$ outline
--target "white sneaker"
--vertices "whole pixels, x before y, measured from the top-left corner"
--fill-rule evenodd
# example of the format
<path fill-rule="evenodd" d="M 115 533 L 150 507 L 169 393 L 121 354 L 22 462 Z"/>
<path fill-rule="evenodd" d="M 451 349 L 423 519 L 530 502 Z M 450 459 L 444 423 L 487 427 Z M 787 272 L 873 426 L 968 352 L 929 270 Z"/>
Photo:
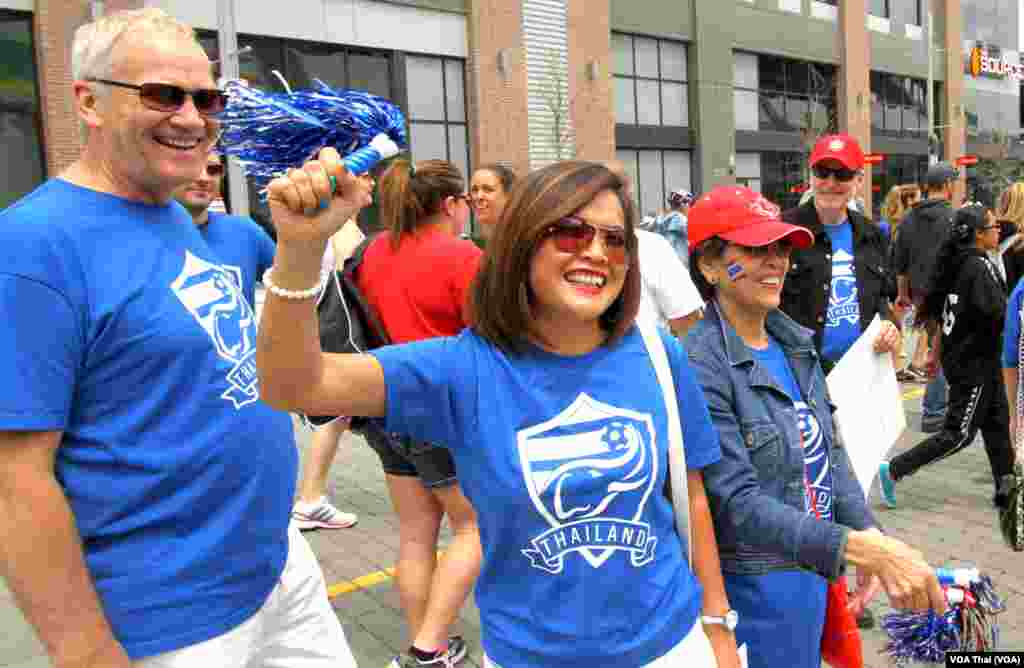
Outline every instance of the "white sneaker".
<path fill-rule="evenodd" d="M 326 497 L 321 497 L 316 503 L 311 504 L 300 501 L 293 506 L 292 520 L 300 530 L 329 529 L 341 529 L 353 526 L 358 522 L 358 517 L 354 514 L 340 511 L 328 501 Z"/>

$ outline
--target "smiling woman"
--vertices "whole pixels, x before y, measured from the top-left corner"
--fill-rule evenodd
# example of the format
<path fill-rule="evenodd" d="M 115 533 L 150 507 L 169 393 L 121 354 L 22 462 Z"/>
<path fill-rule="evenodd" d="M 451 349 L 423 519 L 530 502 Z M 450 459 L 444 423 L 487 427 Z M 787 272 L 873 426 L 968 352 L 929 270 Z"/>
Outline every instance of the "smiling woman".
<path fill-rule="evenodd" d="M 470 302 L 470 328 L 455 336 L 375 349 L 370 356 L 323 355 L 312 332 L 313 305 L 270 297 L 263 314 L 259 352 L 261 387 L 279 406 L 384 416 L 386 430 L 446 446 L 454 458 L 461 486 L 477 512 L 484 559 L 476 589 L 486 657 L 497 665 L 537 668 L 554 665 L 624 665 L 647 668 L 676 666 L 683 655 L 697 668 L 737 668 L 738 658 L 730 626 L 710 620 L 704 630 L 699 614 L 730 619 L 700 470 L 718 459 L 717 438 L 679 342 L 667 333 L 663 335 L 683 427 L 694 559 L 688 563 L 686 539 L 675 534 L 672 505 L 666 495 L 668 412 L 655 371 L 635 321 L 640 295 L 633 208 L 620 178 L 597 163 L 565 162 L 537 170 L 516 187 L 475 279 Z M 304 243 L 288 241 L 310 233 L 309 219 L 289 207 L 274 210 L 282 268 L 305 266 Z M 328 235 L 335 227 L 327 212 L 322 231 Z M 291 271 L 290 285 L 307 280 Z"/>
<path fill-rule="evenodd" d="M 930 593 L 932 604 L 941 609 L 942 601 L 934 575 L 919 553 L 879 533 L 834 427 L 825 379 L 809 333 L 778 309 L 793 249 L 806 249 L 815 241 L 809 229 L 783 222 L 777 206 L 747 188 L 720 187 L 701 197 L 689 210 L 690 273 L 710 308 L 687 336 L 687 350 L 707 399 L 724 458 L 706 470 L 707 487 L 722 552 L 722 567 L 729 599 L 741 616 L 736 641 L 747 645 L 750 668 L 769 668 L 783 664 L 800 668 L 819 668 L 826 607 L 826 580 L 838 579 L 846 562 L 858 566 L 858 590 L 851 609 L 859 612 L 879 587 L 875 575 L 888 583 L 893 575 L 914 577 L 919 606 Z"/>

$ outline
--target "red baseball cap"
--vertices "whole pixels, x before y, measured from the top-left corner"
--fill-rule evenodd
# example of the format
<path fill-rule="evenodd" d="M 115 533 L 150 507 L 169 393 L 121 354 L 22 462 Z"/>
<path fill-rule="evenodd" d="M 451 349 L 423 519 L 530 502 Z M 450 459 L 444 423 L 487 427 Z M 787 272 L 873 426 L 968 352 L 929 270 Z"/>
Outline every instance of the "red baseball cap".
<path fill-rule="evenodd" d="M 864 165 L 864 154 L 858 142 L 848 134 L 833 134 L 822 136 L 815 144 L 810 155 L 810 163 L 812 167 L 823 160 L 830 159 L 836 160 L 846 168 L 852 170 L 862 169 Z"/>
<path fill-rule="evenodd" d="M 805 228 L 782 222 L 780 208 L 755 191 L 740 186 L 720 186 L 699 197 L 690 208 L 688 215 L 688 244 L 692 252 L 699 243 L 716 236 L 739 245 L 751 247 L 764 246 L 787 237 L 797 248 L 805 248 L 813 245 L 814 235 Z"/>

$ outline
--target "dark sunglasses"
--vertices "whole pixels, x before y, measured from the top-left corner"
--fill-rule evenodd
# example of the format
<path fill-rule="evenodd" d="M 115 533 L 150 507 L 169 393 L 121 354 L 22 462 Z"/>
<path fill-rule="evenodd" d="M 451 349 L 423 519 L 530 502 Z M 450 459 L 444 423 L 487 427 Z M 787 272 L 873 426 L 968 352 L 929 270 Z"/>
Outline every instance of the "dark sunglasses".
<path fill-rule="evenodd" d="M 858 171 L 845 168 L 834 168 L 819 165 L 812 168 L 815 177 L 824 180 L 833 175 L 839 182 L 847 182 L 853 179 L 856 175 Z"/>
<path fill-rule="evenodd" d="M 569 216 L 549 225 L 542 234 L 542 239 L 550 239 L 554 241 L 556 247 L 560 252 L 576 254 L 590 246 L 599 232 L 602 236 L 606 256 L 611 264 L 621 265 L 626 263 L 627 254 L 625 230 L 620 228 L 611 228 L 597 227 L 575 216 Z"/>
<path fill-rule="evenodd" d="M 224 111 L 227 105 L 228 97 L 226 93 L 217 89 L 204 89 L 188 90 L 176 85 L 160 83 L 145 83 L 138 85 L 104 79 L 93 78 L 88 81 L 137 90 L 142 104 L 146 107 L 153 110 L 168 113 L 176 112 L 185 104 L 186 98 L 191 97 L 198 113 L 205 116 L 215 115 Z"/>
<path fill-rule="evenodd" d="M 210 176 L 214 177 L 218 177 L 224 174 L 225 168 L 223 164 L 208 164 L 206 167 L 206 173 Z"/>
<path fill-rule="evenodd" d="M 788 255 L 791 251 L 793 247 L 792 240 L 785 238 L 766 245 L 754 247 L 736 244 L 747 254 L 754 258 L 763 258 L 773 254 Z"/>

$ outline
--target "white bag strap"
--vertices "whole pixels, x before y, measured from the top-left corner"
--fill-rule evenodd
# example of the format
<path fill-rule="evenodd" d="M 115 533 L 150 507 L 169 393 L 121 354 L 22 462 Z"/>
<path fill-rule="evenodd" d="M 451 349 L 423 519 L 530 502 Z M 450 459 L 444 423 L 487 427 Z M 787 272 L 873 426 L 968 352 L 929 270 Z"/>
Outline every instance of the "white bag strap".
<path fill-rule="evenodd" d="M 666 351 L 655 323 L 650 319 L 638 317 L 637 321 L 660 385 L 665 406 L 668 426 L 668 449 L 669 475 L 677 534 L 686 536 L 688 564 L 692 571 L 692 534 L 690 526 L 685 450 L 674 383 Z"/>

